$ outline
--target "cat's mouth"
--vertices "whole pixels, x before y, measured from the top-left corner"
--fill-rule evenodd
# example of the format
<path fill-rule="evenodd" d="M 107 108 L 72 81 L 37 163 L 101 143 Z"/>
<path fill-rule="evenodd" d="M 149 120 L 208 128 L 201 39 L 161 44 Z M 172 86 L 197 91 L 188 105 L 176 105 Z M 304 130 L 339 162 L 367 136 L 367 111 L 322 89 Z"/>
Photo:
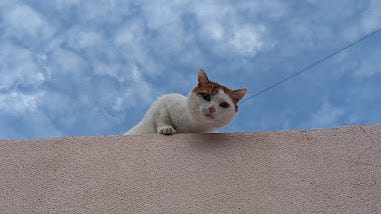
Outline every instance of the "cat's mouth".
<path fill-rule="evenodd" d="M 214 116 L 212 114 L 208 113 L 209 114 L 204 114 L 204 115 L 206 118 L 214 120 Z"/>

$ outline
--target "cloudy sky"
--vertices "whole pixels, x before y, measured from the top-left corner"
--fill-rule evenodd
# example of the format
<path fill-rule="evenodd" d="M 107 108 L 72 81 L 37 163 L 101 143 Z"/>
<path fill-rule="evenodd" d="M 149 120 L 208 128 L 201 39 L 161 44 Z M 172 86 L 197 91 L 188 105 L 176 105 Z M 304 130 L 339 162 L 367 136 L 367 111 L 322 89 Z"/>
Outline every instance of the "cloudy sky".
<path fill-rule="evenodd" d="M 113 135 L 123 133 L 140 120 L 152 101 L 161 94 L 174 92 L 186 95 L 195 86 L 197 73 L 200 67 L 205 69 L 211 79 L 233 88 L 247 87 L 251 95 L 363 36 L 381 27 L 381 1 L 375 0 L 314 0 L 300 1 L 260 0 L 211 1 L 163 0 L 130 1 L 122 0 L 46 0 L 1 0 L 0 8 L 0 138 L 40 138 L 66 136 L 99 135 Z M 322 128 L 349 125 L 381 123 L 381 32 L 293 79 L 241 104 L 238 116 L 234 122 L 220 131 L 227 132 Z"/>

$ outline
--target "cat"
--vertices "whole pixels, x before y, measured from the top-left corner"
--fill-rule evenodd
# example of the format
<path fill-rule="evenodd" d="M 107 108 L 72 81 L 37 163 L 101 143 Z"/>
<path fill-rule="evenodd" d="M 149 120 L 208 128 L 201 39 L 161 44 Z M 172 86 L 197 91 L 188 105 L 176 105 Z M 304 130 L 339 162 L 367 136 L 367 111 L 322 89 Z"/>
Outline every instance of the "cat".
<path fill-rule="evenodd" d="M 156 133 L 167 135 L 171 135 L 177 133 L 218 133 L 217 129 L 230 123 L 234 118 L 238 111 L 238 103 L 244 96 L 247 92 L 246 88 L 236 90 L 232 90 L 215 82 L 209 80 L 204 70 L 200 69 L 198 73 L 198 85 L 189 93 L 188 97 L 178 94 L 167 94 L 160 97 L 155 101 L 147 112 L 142 121 L 123 135 L 136 135 Z"/>

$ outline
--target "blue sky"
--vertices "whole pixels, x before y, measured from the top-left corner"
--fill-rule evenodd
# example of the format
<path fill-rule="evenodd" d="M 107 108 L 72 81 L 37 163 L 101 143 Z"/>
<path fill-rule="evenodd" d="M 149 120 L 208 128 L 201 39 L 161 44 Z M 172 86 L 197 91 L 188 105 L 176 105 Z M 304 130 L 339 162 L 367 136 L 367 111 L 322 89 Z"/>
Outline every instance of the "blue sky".
<path fill-rule="evenodd" d="M 70 0 L 30 1 L 1 0 L 0 8 L 0 138 L 40 138 L 66 136 L 99 135 L 113 135 L 123 133 L 140 120 L 152 101 L 161 94 L 174 92 L 186 95 L 195 86 L 198 69 L 203 67 L 211 79 L 232 88 L 247 87 L 249 96 L 325 56 L 381 26 L 381 0 L 342 0 L 332 1 L 328 0 L 284 1 L 278 0 L 244 1 L 171 1 L 155 0 L 137 1 L 115 0 L 94 0 L 90 1 Z M 381 34 L 376 34 L 358 45 L 330 59 L 297 77 L 273 89 L 242 104 L 238 115 L 234 122 L 220 131 L 226 132 L 244 132 L 271 130 L 323 128 L 348 125 L 381 123 Z"/>

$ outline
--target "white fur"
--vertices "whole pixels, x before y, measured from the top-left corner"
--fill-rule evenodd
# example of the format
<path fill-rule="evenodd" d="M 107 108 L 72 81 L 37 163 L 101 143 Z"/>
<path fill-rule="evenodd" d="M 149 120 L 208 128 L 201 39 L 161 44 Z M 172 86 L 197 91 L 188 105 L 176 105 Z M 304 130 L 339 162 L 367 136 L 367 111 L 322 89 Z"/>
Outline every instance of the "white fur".
<path fill-rule="evenodd" d="M 225 94 L 221 88 L 216 95 L 212 96 L 210 101 L 204 100 L 201 96 L 191 92 L 188 97 L 178 94 L 169 94 L 159 97 L 152 105 L 144 117 L 143 120 L 123 135 L 136 135 L 154 133 L 168 134 L 181 133 L 211 133 L 218 132 L 217 129 L 228 124 L 232 121 L 236 114 L 233 101 L 229 95 Z M 223 102 L 227 102 L 231 107 L 224 109 L 219 104 Z M 214 107 L 216 111 L 212 113 L 209 111 L 209 107 Z M 208 114 L 211 116 L 206 116 Z"/>

